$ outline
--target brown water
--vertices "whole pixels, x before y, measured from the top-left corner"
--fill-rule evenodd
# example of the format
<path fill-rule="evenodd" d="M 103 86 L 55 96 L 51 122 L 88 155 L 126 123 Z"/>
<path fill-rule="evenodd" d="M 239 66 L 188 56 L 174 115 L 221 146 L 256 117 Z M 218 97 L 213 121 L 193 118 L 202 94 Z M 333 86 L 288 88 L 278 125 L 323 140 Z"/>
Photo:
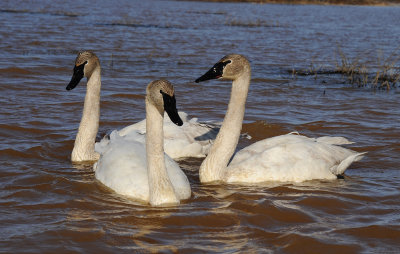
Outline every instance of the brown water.
<path fill-rule="evenodd" d="M 126 253 L 137 252 L 302 253 L 398 253 L 400 246 L 400 93 L 398 89 L 383 91 L 354 87 L 344 84 L 342 76 L 292 77 L 287 71 L 293 68 L 307 68 L 313 63 L 334 67 L 337 45 L 350 57 L 373 64 L 380 55 L 387 57 L 393 52 L 398 56 L 400 32 L 400 7 L 300 6 L 160 1 L 41 1 L 37 3 L 5 0 L 0 2 L 0 197 L 0 253 Z M 188 159 L 179 163 L 190 179 L 193 193 L 192 198 L 175 208 L 151 208 L 111 192 L 96 180 L 90 166 L 84 167 L 71 165 L 70 155 L 82 110 L 85 86 L 81 85 L 68 93 L 65 88 L 70 79 L 77 50 L 92 48 L 100 58 L 103 70 L 102 108 L 99 138 L 110 131 L 141 120 L 144 116 L 144 95 L 146 83 L 159 78 L 166 78 L 175 84 L 178 108 L 203 120 L 223 120 L 230 92 L 229 83 L 210 81 L 200 85 L 192 82 L 224 55 L 234 52 L 244 54 L 251 60 L 253 74 L 243 130 L 254 138 L 240 141 L 242 147 L 264 138 L 296 130 L 309 136 L 334 135 L 344 136 L 356 142 L 351 149 L 369 152 L 362 161 L 351 166 L 343 179 L 332 181 L 311 181 L 299 184 L 283 183 L 267 183 L 261 186 L 203 185 L 199 183 L 198 170 L 201 160 Z"/>

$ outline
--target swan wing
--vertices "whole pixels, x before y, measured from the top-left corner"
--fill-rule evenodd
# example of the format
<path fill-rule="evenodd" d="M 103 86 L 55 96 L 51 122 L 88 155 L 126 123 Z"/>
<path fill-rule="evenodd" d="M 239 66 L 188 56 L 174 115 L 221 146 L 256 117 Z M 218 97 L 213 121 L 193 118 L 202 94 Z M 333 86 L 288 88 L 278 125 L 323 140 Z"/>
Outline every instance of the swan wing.
<path fill-rule="evenodd" d="M 149 191 L 147 167 L 146 154 L 146 148 L 144 142 L 135 141 L 141 133 L 135 132 L 131 132 L 124 136 L 120 136 L 118 132 L 112 132 L 107 146 L 103 151 L 99 160 L 94 166 L 95 176 L 99 181 L 119 194 L 123 195 L 146 202 L 149 202 Z M 166 169 L 176 194 L 179 199 L 188 199 L 191 195 L 191 191 L 189 182 L 186 176 L 175 161 L 172 160 L 169 156 L 165 155 Z"/>
<path fill-rule="evenodd" d="M 236 154 L 230 164 L 226 172 L 226 177 L 228 182 L 241 182 L 252 183 L 270 181 L 287 181 L 298 182 L 316 179 L 337 179 L 336 175 L 344 172 L 351 163 L 362 158 L 362 154 L 339 146 L 329 144 L 329 142 L 319 142 L 318 139 L 308 138 L 304 136 L 292 134 L 287 134 L 259 141 L 243 149 Z"/>
<path fill-rule="evenodd" d="M 101 156 L 96 165 L 95 172 L 95 177 L 106 186 L 110 188 L 119 194 L 131 197 L 135 199 L 147 202 L 149 199 L 149 189 L 147 172 L 146 153 L 143 144 L 138 142 L 113 142 Z"/>
<path fill-rule="evenodd" d="M 316 141 L 325 143 L 335 145 L 341 145 L 352 144 L 355 142 L 352 142 L 347 139 L 343 137 L 336 137 L 324 136 L 316 139 Z"/>
<path fill-rule="evenodd" d="M 172 123 L 166 116 L 164 119 L 168 119 L 164 123 L 165 152 L 170 156 L 175 159 L 183 158 L 188 157 L 199 157 L 197 158 L 205 157 L 208 153 L 217 135 L 219 130 L 219 126 L 215 123 L 201 123 L 197 121 L 197 118 L 193 118 L 188 121 L 184 121 L 183 125 L 179 127 Z"/>
<path fill-rule="evenodd" d="M 180 200 L 185 199 L 187 199 L 191 197 L 191 189 L 189 181 L 186 175 L 181 169 L 177 163 L 170 157 L 166 154 L 165 155 L 165 162 L 167 170 L 168 175 L 174 188 L 175 193 Z"/>

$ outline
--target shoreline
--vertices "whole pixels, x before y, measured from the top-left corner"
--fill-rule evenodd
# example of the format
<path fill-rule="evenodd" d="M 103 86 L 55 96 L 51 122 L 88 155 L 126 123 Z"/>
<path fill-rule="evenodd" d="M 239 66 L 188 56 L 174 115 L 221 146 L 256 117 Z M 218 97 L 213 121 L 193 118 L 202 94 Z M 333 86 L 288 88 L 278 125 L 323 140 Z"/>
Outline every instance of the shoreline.
<path fill-rule="evenodd" d="M 211 2 L 229 2 L 236 3 L 240 2 L 247 3 L 270 4 L 282 4 L 303 5 L 341 5 L 364 6 L 400 6 L 400 0 L 389 0 L 385 1 L 373 0 L 352 0 L 348 1 L 342 0 L 179 0 L 182 1 L 188 1 Z"/>

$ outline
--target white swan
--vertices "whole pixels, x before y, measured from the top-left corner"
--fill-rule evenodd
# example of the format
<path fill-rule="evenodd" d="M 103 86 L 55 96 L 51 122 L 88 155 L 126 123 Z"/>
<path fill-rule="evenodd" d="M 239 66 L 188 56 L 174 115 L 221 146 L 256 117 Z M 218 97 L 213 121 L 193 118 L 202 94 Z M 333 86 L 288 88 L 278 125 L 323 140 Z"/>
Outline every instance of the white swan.
<path fill-rule="evenodd" d="M 162 206 L 179 204 L 180 200 L 190 198 L 191 192 L 189 181 L 176 162 L 172 160 L 169 156 L 165 155 L 163 145 L 164 140 L 163 133 L 163 126 L 164 108 L 172 121 L 177 125 L 181 126 L 183 123 L 177 112 L 173 86 L 167 80 L 158 80 L 150 83 L 147 88 L 146 93 L 146 136 L 146 145 L 140 142 L 134 141 L 135 137 L 123 138 L 119 136 L 110 139 L 109 148 L 106 152 L 102 154 L 99 160 L 94 166 L 96 178 L 105 185 L 112 189 L 117 193 L 131 197 L 138 200 L 150 203 L 153 206 Z"/>
<path fill-rule="evenodd" d="M 199 173 L 201 183 L 220 181 L 231 183 L 256 183 L 268 181 L 289 181 L 298 182 L 315 179 L 336 179 L 338 175 L 343 173 L 351 163 L 362 159 L 362 153 L 358 153 L 336 145 L 350 143 L 345 138 L 337 137 L 324 137 L 317 139 L 309 138 L 292 133 L 262 140 L 247 147 L 238 152 L 232 157 L 237 145 L 242 125 L 251 74 L 250 64 L 246 58 L 240 55 L 233 54 L 224 57 L 202 76 L 195 81 L 197 82 L 218 78 L 232 80 L 232 91 L 226 115 L 219 133 L 208 155 L 201 165 Z"/>
<path fill-rule="evenodd" d="M 87 77 L 87 89 L 82 117 L 71 156 L 72 162 L 93 161 L 99 160 L 99 153 L 105 152 L 108 148 L 109 138 L 105 137 L 100 142 L 95 144 L 95 140 L 98 130 L 99 125 L 100 109 L 101 71 L 99 59 L 93 52 L 88 51 L 78 52 L 72 78 L 66 89 L 69 90 L 75 88 L 83 77 Z M 164 123 L 165 141 L 165 150 L 172 158 L 177 159 L 185 157 L 203 157 L 207 154 L 210 147 L 218 132 L 219 128 L 218 124 L 208 123 L 199 123 L 195 118 L 188 120 L 185 113 L 179 112 L 183 119 L 184 123 L 181 129 L 166 118 Z M 136 137 L 136 140 L 144 143 L 146 130 L 145 120 L 114 132 L 110 137 L 124 136 Z"/>

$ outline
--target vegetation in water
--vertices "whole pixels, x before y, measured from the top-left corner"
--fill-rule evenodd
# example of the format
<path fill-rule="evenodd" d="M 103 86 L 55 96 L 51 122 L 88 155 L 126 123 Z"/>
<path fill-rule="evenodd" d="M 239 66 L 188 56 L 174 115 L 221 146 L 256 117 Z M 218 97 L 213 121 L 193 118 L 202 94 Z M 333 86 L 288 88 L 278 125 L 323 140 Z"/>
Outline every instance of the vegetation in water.
<path fill-rule="evenodd" d="M 339 46 L 337 52 L 338 57 L 335 64 L 335 67 L 331 68 L 330 67 L 316 66 L 313 61 L 308 69 L 296 69 L 294 68 L 290 71 L 293 76 L 315 76 L 316 79 L 320 75 L 343 75 L 345 83 L 346 83 L 360 87 L 365 87 L 369 86 L 372 88 L 385 89 L 389 89 L 397 86 L 400 81 L 400 56 L 396 54 L 398 50 L 395 51 L 386 58 L 382 56 L 378 57 L 377 62 L 372 64 L 369 64 L 364 61 L 361 61 L 359 57 L 355 57 L 354 59 L 350 59 Z"/>

